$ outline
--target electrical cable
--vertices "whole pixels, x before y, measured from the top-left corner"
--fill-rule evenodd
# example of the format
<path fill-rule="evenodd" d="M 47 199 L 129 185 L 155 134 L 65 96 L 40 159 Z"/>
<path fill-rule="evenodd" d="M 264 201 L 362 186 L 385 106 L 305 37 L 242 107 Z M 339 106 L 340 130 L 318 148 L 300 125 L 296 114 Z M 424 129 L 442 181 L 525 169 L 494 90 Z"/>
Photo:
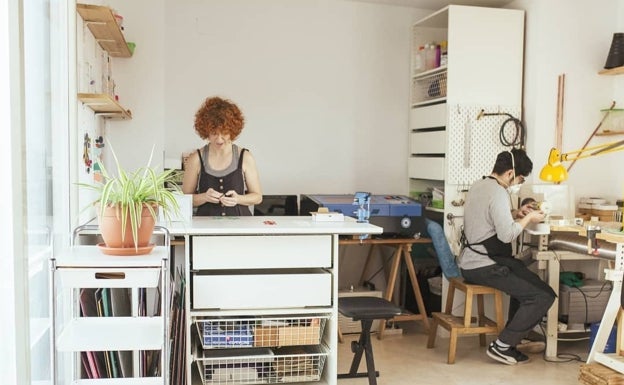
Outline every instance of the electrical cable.
<path fill-rule="evenodd" d="M 524 148 L 525 144 L 525 129 L 521 121 L 509 114 L 503 114 L 509 117 L 503 122 L 499 131 L 499 139 L 501 143 L 505 146 L 510 147 L 515 147 Z M 505 126 L 509 123 L 514 123 L 515 133 L 512 140 L 508 140 L 505 136 Z"/>
<path fill-rule="evenodd" d="M 556 359 L 549 359 L 546 355 L 546 347 L 542 355 L 544 361 L 554 363 L 564 363 L 576 361 L 585 362 L 579 355 L 571 353 L 559 353 L 556 355 Z M 546 336 L 546 332 L 542 324 L 540 322 L 539 326 L 541 330 L 543 336 Z M 548 343 L 546 339 L 545 344 Z"/>
<path fill-rule="evenodd" d="M 501 125 L 499 132 L 499 140 L 503 146 L 517 148 L 524 148 L 526 135 L 525 128 L 523 124 L 519 119 L 508 113 L 499 112 L 495 113 L 483 113 L 482 116 L 507 116 L 507 118 Z M 510 140 L 506 138 L 505 133 L 505 126 L 510 123 L 513 123 L 515 128 L 513 138 Z"/>
<path fill-rule="evenodd" d="M 589 309 L 588 298 L 593 299 L 597 298 L 604 292 L 607 285 L 611 288 L 609 289 L 612 290 L 612 287 L 610 282 L 608 281 L 604 281 L 598 293 L 594 295 L 589 295 L 583 290 L 579 287 L 573 287 L 575 288 L 580 292 L 583 297 L 585 304 L 585 320 L 584 324 L 588 324 L 589 323 L 588 318 L 589 320 Z"/>

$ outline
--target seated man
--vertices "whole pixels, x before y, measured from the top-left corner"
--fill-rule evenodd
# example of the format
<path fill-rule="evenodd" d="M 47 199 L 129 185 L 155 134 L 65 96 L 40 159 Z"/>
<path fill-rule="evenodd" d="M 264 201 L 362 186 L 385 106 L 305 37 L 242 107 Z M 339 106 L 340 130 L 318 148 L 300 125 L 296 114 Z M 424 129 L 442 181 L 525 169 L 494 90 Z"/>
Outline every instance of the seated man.
<path fill-rule="evenodd" d="M 507 324 L 496 340 L 490 344 L 487 350 L 488 356 L 500 362 L 510 365 L 527 362 L 529 358 L 515 348 L 541 320 L 552 304 L 556 296 L 555 292 L 521 261 L 513 257 L 511 244 L 529 223 L 540 223 L 544 218 L 544 212 L 532 208 L 532 204 L 526 204 L 512 214 L 510 193 L 518 188 L 532 170 L 532 162 L 523 149 L 513 149 L 498 154 L 492 173 L 488 176 L 474 183 L 467 194 L 464 215 L 464 226 L 465 244 L 460 257 L 460 266 L 462 275 L 467 282 L 493 287 L 506 293 L 511 297 Z"/>

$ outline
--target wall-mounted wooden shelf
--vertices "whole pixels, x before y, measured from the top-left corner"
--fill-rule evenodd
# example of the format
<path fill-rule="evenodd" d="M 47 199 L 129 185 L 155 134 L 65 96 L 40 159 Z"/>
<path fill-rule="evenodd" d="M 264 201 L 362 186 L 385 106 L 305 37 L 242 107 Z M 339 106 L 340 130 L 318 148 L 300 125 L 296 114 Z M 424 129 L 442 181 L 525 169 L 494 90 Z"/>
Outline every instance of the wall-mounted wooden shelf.
<path fill-rule="evenodd" d="M 615 75 L 624 74 L 624 66 L 619 66 L 621 67 L 616 67 L 614 68 L 601 70 L 598 74 L 603 75 Z"/>
<path fill-rule="evenodd" d="M 124 108 L 108 94 L 99 94 L 79 93 L 78 98 L 81 102 L 89 107 L 97 114 L 106 118 L 115 119 L 132 119 L 131 111 Z"/>
<path fill-rule="evenodd" d="M 77 11 L 80 15 L 100 46 L 113 57 L 131 57 L 132 55 L 120 27 L 117 22 L 111 9 L 104 6 L 100 6 L 84 4 L 76 4 Z"/>

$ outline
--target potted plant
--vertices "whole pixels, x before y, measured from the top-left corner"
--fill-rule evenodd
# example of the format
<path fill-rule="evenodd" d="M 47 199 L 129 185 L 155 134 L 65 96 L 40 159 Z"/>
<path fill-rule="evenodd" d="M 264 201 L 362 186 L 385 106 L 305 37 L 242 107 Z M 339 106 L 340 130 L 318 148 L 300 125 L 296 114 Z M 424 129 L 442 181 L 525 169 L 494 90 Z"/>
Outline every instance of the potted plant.
<path fill-rule="evenodd" d="M 94 203 L 97 211 L 100 230 L 105 244 L 101 248 L 106 254 L 125 255 L 136 255 L 149 253 L 154 246 L 149 244 L 160 209 L 166 219 L 170 219 L 172 215 L 179 214 L 179 206 L 175 194 L 182 194 L 179 186 L 174 183 L 177 178 L 177 170 L 156 170 L 150 166 L 153 155 L 153 148 L 147 165 L 139 168 L 132 172 L 125 170 L 121 165 L 115 153 L 111 147 L 111 151 L 117 170 L 117 175 L 111 175 L 101 162 L 97 162 L 102 172 L 103 182 L 93 184 L 79 183 L 79 186 L 95 191 L 98 195 Z"/>

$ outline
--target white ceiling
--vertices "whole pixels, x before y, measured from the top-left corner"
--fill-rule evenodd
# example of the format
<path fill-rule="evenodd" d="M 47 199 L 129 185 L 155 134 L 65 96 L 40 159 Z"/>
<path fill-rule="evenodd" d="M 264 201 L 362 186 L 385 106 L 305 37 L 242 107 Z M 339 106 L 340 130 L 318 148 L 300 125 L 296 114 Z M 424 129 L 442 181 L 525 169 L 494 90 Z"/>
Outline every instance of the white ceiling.
<path fill-rule="evenodd" d="M 364 2 L 406 6 L 423 9 L 437 10 L 451 4 L 460 5 L 468 5 L 490 7 L 501 7 L 513 1 L 511 0 L 351 0 L 354 1 L 359 1 Z"/>

